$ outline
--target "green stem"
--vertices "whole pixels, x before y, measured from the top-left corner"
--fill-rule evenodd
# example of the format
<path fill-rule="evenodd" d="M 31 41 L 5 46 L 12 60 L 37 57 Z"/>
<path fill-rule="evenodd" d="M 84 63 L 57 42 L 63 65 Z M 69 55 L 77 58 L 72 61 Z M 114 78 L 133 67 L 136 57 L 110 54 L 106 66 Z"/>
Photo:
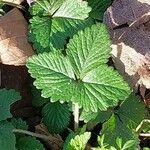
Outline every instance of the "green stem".
<path fill-rule="evenodd" d="M 74 130 L 76 131 L 79 127 L 79 107 L 77 103 L 74 103 Z"/>

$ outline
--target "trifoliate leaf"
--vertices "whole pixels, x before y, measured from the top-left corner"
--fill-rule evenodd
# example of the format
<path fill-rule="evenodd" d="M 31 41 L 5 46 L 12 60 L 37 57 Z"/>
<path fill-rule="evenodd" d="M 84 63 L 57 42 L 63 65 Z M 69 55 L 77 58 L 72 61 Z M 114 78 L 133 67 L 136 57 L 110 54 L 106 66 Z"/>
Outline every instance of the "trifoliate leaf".
<path fill-rule="evenodd" d="M 6 121 L 0 121 L 0 150 L 16 150 L 15 146 L 16 142 L 15 135 L 13 134 L 13 130 L 14 128 L 12 124 Z"/>
<path fill-rule="evenodd" d="M 28 127 L 27 123 L 20 118 L 19 119 L 13 118 L 12 117 L 11 122 L 14 127 L 14 128 L 19 129 L 28 130 Z"/>
<path fill-rule="evenodd" d="M 41 95 L 41 91 L 37 89 L 36 88 L 36 87 L 32 85 L 31 89 L 33 98 L 32 97 L 32 102 L 33 106 L 37 107 L 41 107 L 42 106 L 46 103 L 50 101 L 51 100 L 47 98 L 43 98 Z"/>
<path fill-rule="evenodd" d="M 83 110 L 80 116 L 80 120 L 83 120 L 85 123 L 90 122 L 94 123 L 92 122 L 98 123 L 102 123 L 109 119 L 110 115 L 111 117 L 112 112 L 110 110 L 104 111 L 98 111 L 97 113 L 89 111 L 87 112 Z"/>
<path fill-rule="evenodd" d="M 34 46 L 38 53 L 41 53 L 46 51 L 48 52 L 53 50 L 53 47 L 57 49 L 63 48 L 64 44 L 65 45 L 67 38 L 72 38 L 72 37 L 78 30 L 82 30 L 83 29 L 87 26 L 91 26 L 93 23 L 91 19 L 90 19 L 83 21 L 79 20 L 67 19 L 59 18 L 51 19 L 48 17 L 44 17 L 34 16 L 30 21 L 31 25 L 30 26 L 30 31 L 29 40 L 34 43 L 33 47 Z"/>
<path fill-rule="evenodd" d="M 112 0 L 87 0 L 87 1 L 89 5 L 92 9 L 91 13 L 90 11 L 90 16 L 95 19 L 102 20 L 103 20 L 103 16 L 105 11 L 106 11 L 107 7 L 109 7 L 112 2 Z"/>
<path fill-rule="evenodd" d="M 0 121 L 5 120 L 8 118 L 11 118 L 12 116 L 12 114 L 10 112 L 10 105 L 17 101 L 21 99 L 21 97 L 19 93 L 14 90 L 12 90 L 0 89 Z"/>
<path fill-rule="evenodd" d="M 90 26 L 94 23 L 92 19 L 83 20 L 88 17 L 88 12 L 89 14 L 90 9 L 87 5 L 87 2 L 73 0 L 49 0 L 51 1 L 45 0 L 38 0 L 32 7 L 30 11 L 33 16 L 33 17 L 30 21 L 31 24 L 30 29 L 29 40 L 34 43 L 33 44 L 34 48 L 36 49 L 39 54 L 39 52 L 41 53 L 45 51 L 50 51 L 54 48 L 58 49 L 63 48 L 66 43 L 67 38 L 72 38 L 73 35 L 77 33 L 77 31 L 81 30 L 88 26 Z M 75 9 L 72 8 L 73 5 Z"/>
<path fill-rule="evenodd" d="M 17 142 L 17 149 L 20 150 L 45 150 L 44 146 L 42 145 L 40 141 L 33 137 L 21 137 Z"/>
<path fill-rule="evenodd" d="M 98 24 L 91 27 L 92 28 L 87 28 L 83 31 L 80 31 L 71 41 L 67 46 L 67 56 L 62 55 L 58 52 L 53 52 L 41 54 L 31 57 L 28 62 L 27 66 L 32 77 L 36 79 L 35 84 L 38 89 L 42 89 L 42 96 L 46 98 L 51 97 L 52 101 L 56 101 L 60 100 L 67 101 L 72 101 L 77 103 L 87 111 L 97 112 L 99 108 L 101 110 L 106 110 L 108 107 L 117 105 L 119 99 L 125 99 L 130 93 L 130 88 L 120 75 L 110 67 L 107 66 L 106 63 L 107 62 L 111 52 L 110 45 L 110 41 L 104 25 Z"/>
<path fill-rule="evenodd" d="M 119 138 L 123 139 L 122 140 L 122 144 L 124 145 L 127 141 L 132 140 L 136 141 L 135 142 L 135 144 L 128 150 L 138 149 L 139 142 L 138 137 L 133 130 L 129 129 L 124 122 L 122 122 L 120 118 L 116 115 L 112 115 L 112 116 L 108 121 L 103 124 L 102 133 L 103 134 L 105 134 L 105 139 L 104 141 L 112 146 L 113 146 L 117 147 L 116 143 L 116 139 Z"/>
<path fill-rule="evenodd" d="M 132 129 L 136 129 L 136 128 L 142 121 L 142 120 L 146 119 L 147 109 L 146 110 L 145 105 L 140 98 L 141 97 L 136 96 L 133 94 L 131 94 L 122 104 L 120 108 L 116 113 L 118 114 L 120 118 L 128 127 Z"/>
<path fill-rule="evenodd" d="M 58 133 L 62 131 L 68 126 L 70 119 L 71 114 L 69 108 L 67 104 L 62 104 L 58 102 L 54 102 L 56 103 L 49 103 L 44 106 L 42 110 L 43 123 L 46 125 L 50 133 Z"/>
<path fill-rule="evenodd" d="M 65 149 L 68 150 L 84 150 L 89 139 L 90 139 L 91 135 L 91 133 L 89 132 L 85 132 L 84 134 L 78 135 L 75 136 L 73 140 L 72 138 L 67 148 Z"/>
<path fill-rule="evenodd" d="M 83 20 L 87 18 L 88 17 L 88 13 L 92 10 L 90 9 L 92 8 L 88 7 L 88 3 L 86 1 L 78 0 L 65 0 L 61 7 L 59 8 L 53 16 L 54 17 L 61 17 L 65 18 L 78 19 Z"/>

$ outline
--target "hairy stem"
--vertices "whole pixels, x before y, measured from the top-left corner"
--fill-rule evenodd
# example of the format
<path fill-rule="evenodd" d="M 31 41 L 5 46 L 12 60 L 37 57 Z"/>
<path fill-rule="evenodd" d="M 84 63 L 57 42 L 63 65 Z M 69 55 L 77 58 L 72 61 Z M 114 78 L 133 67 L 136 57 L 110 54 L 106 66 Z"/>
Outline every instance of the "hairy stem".
<path fill-rule="evenodd" d="M 76 131 L 79 127 L 79 107 L 77 103 L 74 103 L 74 130 Z"/>

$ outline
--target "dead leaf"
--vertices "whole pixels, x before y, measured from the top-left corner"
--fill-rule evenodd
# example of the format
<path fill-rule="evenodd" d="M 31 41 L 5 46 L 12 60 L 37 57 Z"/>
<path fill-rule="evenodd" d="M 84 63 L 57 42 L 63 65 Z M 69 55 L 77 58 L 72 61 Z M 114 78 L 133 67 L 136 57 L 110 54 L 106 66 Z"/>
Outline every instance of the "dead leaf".
<path fill-rule="evenodd" d="M 20 11 L 16 8 L 15 8 L 9 12 L 4 16 L 0 18 L 0 62 L 4 64 L 19 66 L 20 65 L 25 65 L 26 61 L 28 57 L 33 55 L 34 53 L 33 49 L 32 48 L 27 39 L 28 39 L 27 34 L 28 30 L 27 32 L 28 25 L 25 19 Z"/>
<path fill-rule="evenodd" d="M 22 3 L 24 0 L 2 0 L 2 2 L 7 3 L 14 4 L 18 5 Z"/>
<path fill-rule="evenodd" d="M 26 0 L 29 5 L 30 5 L 34 2 L 36 1 L 34 0 Z"/>
<path fill-rule="evenodd" d="M 138 85 L 144 86 L 149 89 L 150 89 L 150 31 L 150 1 L 148 0 L 118 0 L 113 3 L 113 4 L 106 12 L 104 18 L 104 22 L 105 22 L 109 29 L 112 41 L 112 55 L 115 65 L 118 70 L 129 82 L 132 87 L 137 91 Z M 128 23 L 129 27 L 125 26 L 127 27 L 121 26 Z"/>
<path fill-rule="evenodd" d="M 108 8 L 105 14 L 104 21 L 108 26 L 108 27 L 112 29 L 121 25 L 126 24 L 130 25 L 131 24 L 139 18 L 150 11 L 150 0 L 115 0 L 111 7 Z"/>

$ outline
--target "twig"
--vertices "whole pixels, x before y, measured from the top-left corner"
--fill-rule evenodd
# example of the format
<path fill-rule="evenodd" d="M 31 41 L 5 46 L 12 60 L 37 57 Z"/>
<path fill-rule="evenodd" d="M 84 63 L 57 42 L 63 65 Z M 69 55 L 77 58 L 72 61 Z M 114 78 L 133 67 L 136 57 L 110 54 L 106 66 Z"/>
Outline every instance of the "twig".
<path fill-rule="evenodd" d="M 49 136 L 43 135 L 42 134 L 38 134 L 38 133 L 31 132 L 26 130 L 22 130 L 22 129 L 15 129 L 13 130 L 14 133 L 21 133 L 21 134 L 26 134 L 26 135 L 29 135 L 34 137 L 37 137 L 37 138 L 43 139 L 43 140 L 49 140 L 50 141 L 51 140 L 53 143 L 55 139 L 57 141 L 57 138 L 54 137 L 50 135 Z M 52 140 L 51 139 L 52 139 Z"/>

